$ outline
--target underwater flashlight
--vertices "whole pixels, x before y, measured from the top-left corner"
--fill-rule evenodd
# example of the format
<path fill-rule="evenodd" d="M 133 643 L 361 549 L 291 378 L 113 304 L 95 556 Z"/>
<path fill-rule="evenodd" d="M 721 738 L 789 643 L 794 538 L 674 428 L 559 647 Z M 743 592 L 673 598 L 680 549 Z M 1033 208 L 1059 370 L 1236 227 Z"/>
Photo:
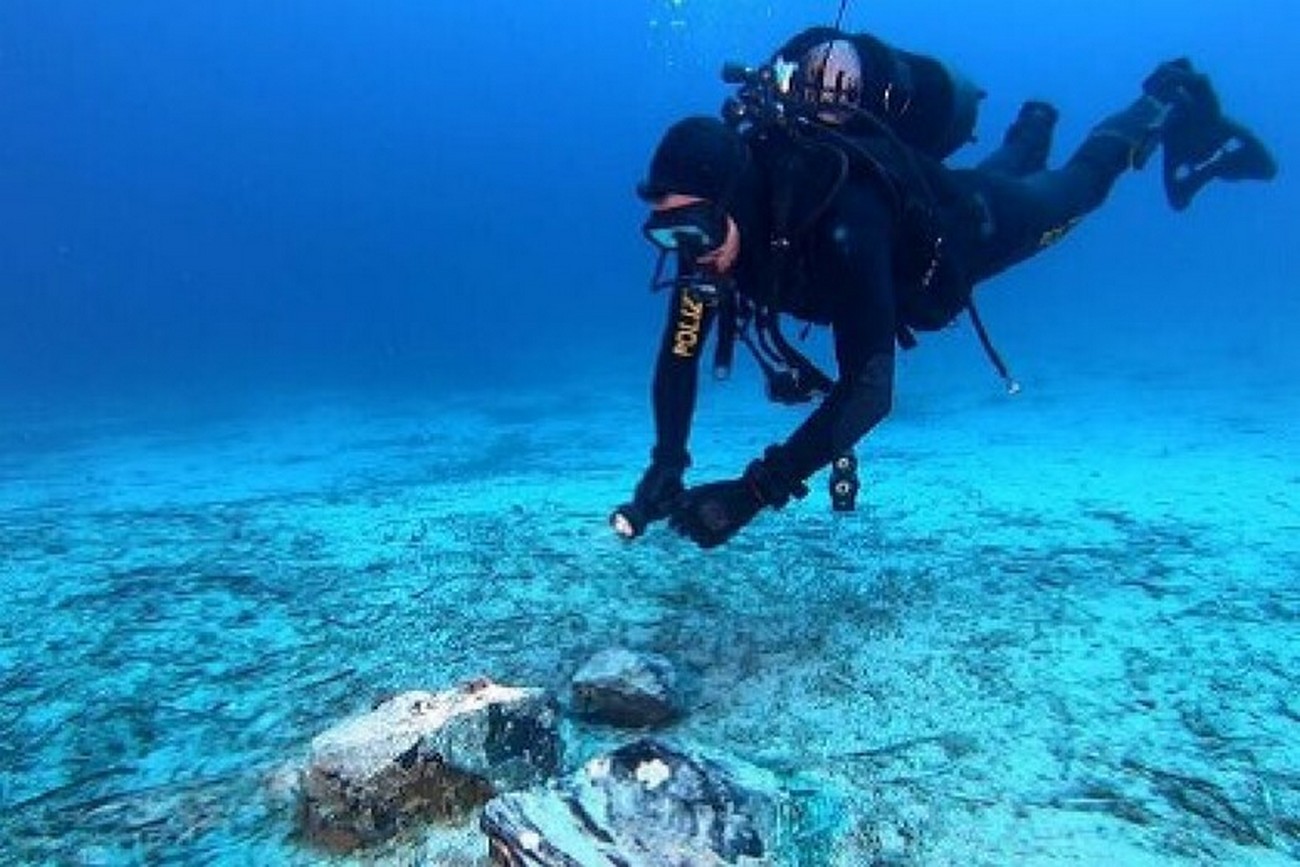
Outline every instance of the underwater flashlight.
<path fill-rule="evenodd" d="M 643 513 L 635 504 L 630 503 L 617 507 L 609 517 L 609 523 L 615 534 L 624 539 L 630 541 L 640 536 L 644 533 L 648 523 Z"/>

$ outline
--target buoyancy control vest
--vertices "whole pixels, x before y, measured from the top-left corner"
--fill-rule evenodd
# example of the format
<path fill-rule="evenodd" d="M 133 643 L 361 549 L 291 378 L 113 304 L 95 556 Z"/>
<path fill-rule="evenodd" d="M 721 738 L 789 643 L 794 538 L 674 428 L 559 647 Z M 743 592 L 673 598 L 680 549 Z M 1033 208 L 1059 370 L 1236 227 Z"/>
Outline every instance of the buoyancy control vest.
<path fill-rule="evenodd" d="M 760 194 L 768 202 L 765 223 L 771 240 L 764 265 L 746 296 L 734 295 L 722 313 L 715 370 L 729 370 L 736 338 L 747 344 L 767 377 L 769 397 L 783 403 L 802 402 L 828 390 L 834 381 L 791 345 L 781 332 L 782 312 L 808 322 L 827 324 L 829 319 L 810 302 L 809 235 L 844 184 L 852 180 L 876 183 L 888 198 L 898 226 L 893 254 L 897 317 L 896 338 L 900 346 L 911 349 L 918 342 L 914 332 L 940 330 L 966 310 L 991 361 L 1011 388 L 1015 385 L 989 339 L 972 301 L 973 284 L 966 270 L 967 252 L 987 219 L 977 200 L 952 182 L 941 164 L 902 143 L 887 132 L 850 135 L 810 122 L 797 128 L 749 130 L 750 148 L 763 168 L 767 186 Z"/>

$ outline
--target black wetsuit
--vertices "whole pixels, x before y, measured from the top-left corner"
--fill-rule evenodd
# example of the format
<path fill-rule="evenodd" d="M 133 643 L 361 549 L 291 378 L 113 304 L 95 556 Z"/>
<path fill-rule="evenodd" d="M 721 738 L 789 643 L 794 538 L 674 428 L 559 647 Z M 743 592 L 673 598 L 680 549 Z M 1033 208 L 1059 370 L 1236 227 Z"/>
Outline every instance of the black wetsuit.
<path fill-rule="evenodd" d="M 800 483 L 854 444 L 890 413 L 893 398 L 896 342 L 921 276 L 934 267 L 932 244 L 917 244 L 895 187 L 855 159 L 848 178 L 828 200 L 808 229 L 793 239 L 784 270 L 772 258 L 773 206 L 782 142 L 753 144 L 755 156 L 729 209 L 742 236 L 735 272 L 737 293 L 802 320 L 832 327 L 837 374 L 833 388 L 786 442 L 768 452 L 791 482 Z M 1004 166 L 1018 163 L 999 152 L 975 169 L 953 170 L 919 157 L 920 178 L 905 171 L 893 178 L 895 185 L 921 182 L 937 210 L 945 215 L 942 279 L 973 285 L 1034 254 L 1060 237 L 1083 216 L 1103 202 L 1116 178 L 1128 167 L 1129 145 L 1117 139 L 1093 134 L 1062 168 L 1012 176 Z M 671 298 L 668 321 L 658 355 L 653 388 L 657 461 L 685 467 L 698 383 L 700 359 L 715 313 L 679 291 Z"/>

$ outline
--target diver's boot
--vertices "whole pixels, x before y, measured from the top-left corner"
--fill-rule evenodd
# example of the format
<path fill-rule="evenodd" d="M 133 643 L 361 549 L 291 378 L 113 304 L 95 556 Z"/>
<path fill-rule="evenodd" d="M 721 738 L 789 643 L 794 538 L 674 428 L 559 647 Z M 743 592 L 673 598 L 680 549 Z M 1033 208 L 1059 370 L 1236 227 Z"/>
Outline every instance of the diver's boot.
<path fill-rule="evenodd" d="M 1100 177 L 1102 186 L 1107 189 L 1125 171 L 1143 169 L 1164 141 L 1166 129 L 1175 113 L 1189 100 L 1188 85 L 1197 75 L 1185 58 L 1161 64 L 1142 84 L 1143 94 L 1126 108 L 1104 119 L 1096 125 L 1071 159 L 1072 163 L 1086 164 Z"/>
<path fill-rule="evenodd" d="M 1041 101 L 1028 101 L 1023 104 L 1017 117 L 1005 133 L 1002 145 L 979 164 L 978 168 L 1012 177 L 1022 177 L 1045 169 L 1052 144 L 1054 129 L 1059 117 L 1057 109 L 1049 103 Z"/>
<path fill-rule="evenodd" d="M 1190 101 L 1190 85 L 1198 78 L 1205 79 L 1196 73 L 1187 59 L 1182 58 L 1160 64 L 1144 81 L 1142 87 L 1143 95 L 1126 108 L 1100 122 L 1091 132 L 1080 153 L 1094 163 L 1109 167 L 1118 172 L 1128 168 L 1142 170 L 1162 143 L 1166 126 L 1179 108 Z"/>

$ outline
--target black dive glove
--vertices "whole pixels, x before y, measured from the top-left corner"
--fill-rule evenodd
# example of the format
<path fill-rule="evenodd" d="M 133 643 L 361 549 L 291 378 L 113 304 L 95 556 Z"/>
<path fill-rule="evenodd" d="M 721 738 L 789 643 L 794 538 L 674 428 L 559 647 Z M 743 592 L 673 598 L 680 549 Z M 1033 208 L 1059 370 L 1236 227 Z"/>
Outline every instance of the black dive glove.
<path fill-rule="evenodd" d="M 782 508 L 793 497 L 801 498 L 808 492 L 805 484 L 791 478 L 783 469 L 777 449 L 769 449 L 764 458 L 752 462 L 741 478 L 693 487 L 681 495 L 669 521 L 671 528 L 705 549 L 716 547 L 728 541 L 754 518 L 763 507 Z"/>
<path fill-rule="evenodd" d="M 617 534 L 626 539 L 633 539 L 643 534 L 649 524 L 668 517 L 684 489 L 683 476 L 690 459 L 685 455 L 665 458 L 656 450 L 652 457 L 652 462 L 635 488 L 632 501 L 616 508 L 609 518 L 611 526 Z"/>

